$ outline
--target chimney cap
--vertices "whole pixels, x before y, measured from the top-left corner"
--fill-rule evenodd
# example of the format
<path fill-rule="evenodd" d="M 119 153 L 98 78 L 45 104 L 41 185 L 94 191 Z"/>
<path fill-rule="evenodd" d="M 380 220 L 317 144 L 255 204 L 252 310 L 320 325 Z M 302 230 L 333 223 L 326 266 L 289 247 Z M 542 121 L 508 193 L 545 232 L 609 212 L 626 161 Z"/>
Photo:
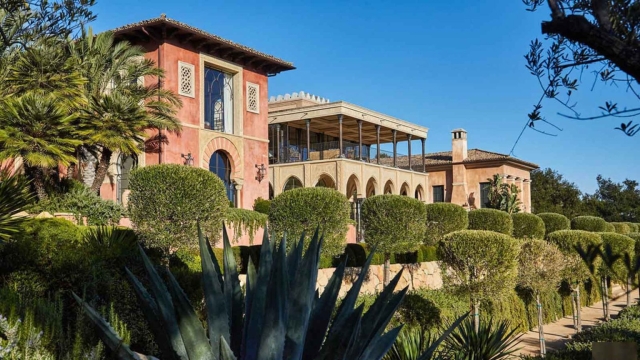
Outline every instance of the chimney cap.
<path fill-rule="evenodd" d="M 456 132 L 462 132 L 466 133 L 468 132 L 464 129 L 462 128 L 458 128 L 451 131 L 453 132 L 451 133 Z"/>

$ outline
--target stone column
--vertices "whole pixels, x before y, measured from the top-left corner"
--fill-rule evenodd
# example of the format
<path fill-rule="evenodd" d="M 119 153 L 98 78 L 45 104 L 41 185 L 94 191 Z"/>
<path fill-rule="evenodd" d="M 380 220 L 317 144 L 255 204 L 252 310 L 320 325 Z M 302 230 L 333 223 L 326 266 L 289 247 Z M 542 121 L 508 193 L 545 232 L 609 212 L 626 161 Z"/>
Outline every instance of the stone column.
<path fill-rule="evenodd" d="M 408 164 L 409 170 L 412 170 L 411 165 L 411 156 L 412 158 L 411 145 L 412 136 L 411 134 L 407 134 L 408 150 Z"/>
<path fill-rule="evenodd" d="M 280 124 L 276 124 L 276 153 L 275 155 L 276 159 L 276 163 L 280 163 L 281 157 L 280 155 L 281 151 L 281 133 Z"/>
<path fill-rule="evenodd" d="M 422 151 L 422 169 L 426 174 L 426 149 L 425 147 L 426 139 L 424 138 L 421 139 Z M 426 192 L 426 189 L 425 190 Z M 426 196 L 425 197 L 426 199 Z"/>
<path fill-rule="evenodd" d="M 377 163 L 379 166 L 380 162 L 380 157 L 381 153 L 380 144 L 380 133 L 381 127 L 380 125 L 376 125 L 376 136 L 377 152 L 376 157 Z"/>
<path fill-rule="evenodd" d="M 306 138 L 307 146 L 307 159 L 305 160 L 309 160 L 310 158 L 310 150 L 311 152 L 310 145 L 310 119 L 306 119 L 306 134 L 307 140 Z"/>
<path fill-rule="evenodd" d="M 397 130 L 393 129 L 392 131 L 393 139 L 393 167 L 397 167 Z"/>
<path fill-rule="evenodd" d="M 363 146 L 362 139 L 362 120 L 358 120 L 357 122 L 358 126 L 359 145 L 359 154 L 358 158 L 361 162 L 363 160 L 362 155 Z"/>
<path fill-rule="evenodd" d="M 523 202 L 525 206 L 525 212 L 532 212 L 531 193 L 531 185 L 532 181 L 529 179 L 525 179 L 524 181 L 523 179 Z"/>
<path fill-rule="evenodd" d="M 339 156 L 340 158 L 344 157 L 343 146 L 343 116 L 341 113 L 339 116 L 338 114 L 339 132 L 339 150 L 340 154 Z"/>

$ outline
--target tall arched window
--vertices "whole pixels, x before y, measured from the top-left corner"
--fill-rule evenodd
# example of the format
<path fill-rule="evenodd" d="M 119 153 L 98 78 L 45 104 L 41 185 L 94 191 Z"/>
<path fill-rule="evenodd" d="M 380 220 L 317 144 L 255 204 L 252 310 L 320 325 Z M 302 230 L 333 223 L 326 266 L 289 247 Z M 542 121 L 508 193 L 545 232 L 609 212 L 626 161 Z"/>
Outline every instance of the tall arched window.
<path fill-rule="evenodd" d="M 296 179 L 298 178 L 292 176 L 287 180 L 283 189 L 283 191 L 286 191 L 298 188 L 302 188 L 303 186 L 299 179 Z"/>
<path fill-rule="evenodd" d="M 230 161 L 228 157 L 223 151 L 217 151 L 212 154 L 209 164 L 209 170 L 218 176 L 223 182 L 226 190 L 227 196 L 231 203 L 235 204 L 235 187 L 231 179 L 231 165 Z"/>

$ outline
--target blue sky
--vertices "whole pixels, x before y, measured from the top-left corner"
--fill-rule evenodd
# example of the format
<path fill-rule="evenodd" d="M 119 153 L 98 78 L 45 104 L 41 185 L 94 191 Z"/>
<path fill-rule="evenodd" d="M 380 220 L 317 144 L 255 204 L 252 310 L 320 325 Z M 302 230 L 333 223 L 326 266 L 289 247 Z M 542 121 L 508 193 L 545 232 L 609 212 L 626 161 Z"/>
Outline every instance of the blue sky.
<path fill-rule="evenodd" d="M 99 18 L 91 26 L 100 31 L 164 14 L 172 18 L 292 62 L 298 69 L 270 78 L 269 95 L 283 94 L 301 90 L 333 100 L 344 100 L 428 127 L 427 152 L 450 150 L 451 129 L 462 127 L 468 131 L 469 146 L 508 154 L 526 121 L 526 115 L 542 93 L 537 81 L 525 68 L 524 56 L 532 39 L 540 36 L 540 22 L 549 15 L 546 7 L 536 13 L 527 12 L 519 0 L 465 0 L 398 2 L 378 1 L 291 1 L 284 2 L 188 0 L 99 0 L 95 10 Z M 626 178 L 640 179 L 640 167 L 635 156 L 640 148 L 640 135 L 630 138 L 613 129 L 620 122 L 616 120 L 581 122 L 565 119 L 555 114 L 563 109 L 548 101 L 542 111 L 547 118 L 563 129 L 555 138 L 526 130 L 514 152 L 517 157 L 557 170 L 587 193 L 594 191 L 598 173 L 619 182 Z M 577 109 L 584 115 L 598 115 L 597 107 L 607 99 L 634 107 L 638 102 L 622 90 L 599 84 L 591 91 L 592 74 L 586 73 L 582 76 L 589 84 L 582 87 L 574 98 L 578 103 Z"/>

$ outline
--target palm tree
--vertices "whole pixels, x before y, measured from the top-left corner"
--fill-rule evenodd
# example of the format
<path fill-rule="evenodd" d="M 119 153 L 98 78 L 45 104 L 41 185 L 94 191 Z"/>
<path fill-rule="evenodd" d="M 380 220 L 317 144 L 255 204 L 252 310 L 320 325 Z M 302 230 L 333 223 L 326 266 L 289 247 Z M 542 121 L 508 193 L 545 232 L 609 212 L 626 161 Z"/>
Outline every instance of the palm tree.
<path fill-rule="evenodd" d="M 85 95 L 88 100 L 88 106 L 83 110 L 79 128 L 79 132 L 86 146 L 92 146 L 98 150 L 99 160 L 91 189 L 98 192 L 105 178 L 114 152 L 126 155 L 135 156 L 141 152 L 141 145 L 147 137 L 146 131 L 153 128 L 177 132 L 182 128 L 175 114 L 181 103 L 175 94 L 159 87 L 157 82 L 146 87 L 141 79 L 152 77 L 161 80 L 164 75 L 162 69 L 157 68 L 153 61 L 144 58 L 144 49 L 124 41 L 116 43 L 112 33 L 107 32 L 94 36 L 90 29 L 82 39 L 73 45 L 73 52 L 84 76 L 88 81 L 84 87 Z"/>

